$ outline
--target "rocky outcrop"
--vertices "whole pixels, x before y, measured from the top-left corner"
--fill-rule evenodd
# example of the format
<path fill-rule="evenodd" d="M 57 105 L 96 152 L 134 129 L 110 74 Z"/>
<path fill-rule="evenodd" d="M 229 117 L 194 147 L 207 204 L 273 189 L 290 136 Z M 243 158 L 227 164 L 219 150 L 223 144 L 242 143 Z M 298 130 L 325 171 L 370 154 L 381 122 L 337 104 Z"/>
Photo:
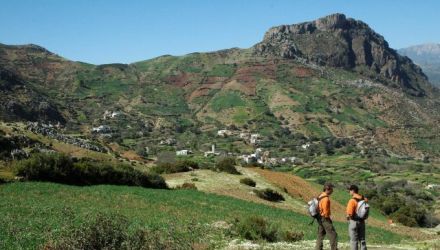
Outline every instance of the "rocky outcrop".
<path fill-rule="evenodd" d="M 107 149 L 100 145 L 84 139 L 68 136 L 58 132 L 52 125 L 35 122 L 29 122 L 27 125 L 27 129 L 34 133 L 41 134 L 50 138 L 55 139 L 59 141 L 79 147 L 94 151 L 107 153 Z"/>
<path fill-rule="evenodd" d="M 360 21 L 349 18 L 342 14 L 334 14 L 314 21 L 291 25 L 284 25 L 271 28 L 265 34 L 263 41 L 254 46 L 253 50 L 256 55 L 267 57 L 280 57 L 286 59 L 305 59 L 309 62 L 320 65 L 360 71 L 375 78 L 379 75 L 383 79 L 392 81 L 397 84 L 406 92 L 415 96 L 424 96 L 429 85 L 425 76 L 419 67 L 412 63 L 410 59 L 399 55 L 396 51 L 390 48 L 387 42 L 382 36 L 375 32 L 366 24 Z"/>

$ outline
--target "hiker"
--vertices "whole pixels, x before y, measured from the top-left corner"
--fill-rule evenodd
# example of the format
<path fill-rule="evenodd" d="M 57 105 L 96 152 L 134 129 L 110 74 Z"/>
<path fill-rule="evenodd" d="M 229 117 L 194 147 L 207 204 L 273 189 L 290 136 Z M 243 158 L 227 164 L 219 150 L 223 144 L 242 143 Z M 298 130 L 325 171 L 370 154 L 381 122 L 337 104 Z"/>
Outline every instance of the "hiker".
<path fill-rule="evenodd" d="M 365 221 L 368 216 L 368 208 L 367 199 L 363 196 L 359 194 L 359 190 L 358 186 L 354 185 L 350 185 L 348 189 L 352 198 L 349 200 L 346 211 L 347 215 L 347 219 L 349 222 L 349 233 L 351 249 L 354 250 L 358 250 L 359 243 L 361 250 L 367 250 L 365 238 Z M 364 207 L 360 207 L 361 204 Z"/>
<path fill-rule="evenodd" d="M 333 225 L 331 218 L 330 200 L 329 196 L 333 193 L 333 184 L 328 183 L 323 186 L 323 193 L 320 194 L 318 198 L 319 203 L 318 204 L 319 216 L 317 217 L 318 227 L 318 234 L 316 244 L 316 250 L 323 250 L 323 240 L 326 234 L 328 235 L 330 242 L 331 250 L 337 250 L 337 234 Z"/>

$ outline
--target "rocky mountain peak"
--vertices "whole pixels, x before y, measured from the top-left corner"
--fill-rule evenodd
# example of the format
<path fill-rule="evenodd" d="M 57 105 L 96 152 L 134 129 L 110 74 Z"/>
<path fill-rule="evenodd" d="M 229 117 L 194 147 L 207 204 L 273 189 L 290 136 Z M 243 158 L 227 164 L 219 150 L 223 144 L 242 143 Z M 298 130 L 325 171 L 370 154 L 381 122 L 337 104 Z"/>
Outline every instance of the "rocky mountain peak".
<path fill-rule="evenodd" d="M 265 34 L 263 41 L 253 47 L 254 53 L 259 56 L 292 59 L 299 58 L 318 65 L 343 68 L 364 73 L 374 78 L 380 76 L 383 80 L 392 82 L 401 86 L 403 90 L 412 95 L 419 96 L 425 95 L 427 82 L 426 77 L 418 66 L 414 65 L 410 59 L 400 56 L 395 50 L 390 48 L 386 40 L 372 29 L 364 22 L 347 17 L 343 14 L 336 13 L 313 21 L 290 25 L 283 25 L 271 28 Z"/>

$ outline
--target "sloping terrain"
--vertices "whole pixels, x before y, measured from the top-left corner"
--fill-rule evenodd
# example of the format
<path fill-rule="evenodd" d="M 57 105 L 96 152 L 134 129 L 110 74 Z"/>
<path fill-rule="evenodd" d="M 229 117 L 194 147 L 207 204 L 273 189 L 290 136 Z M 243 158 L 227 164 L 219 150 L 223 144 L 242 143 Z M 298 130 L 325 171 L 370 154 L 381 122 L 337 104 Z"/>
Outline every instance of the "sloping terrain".
<path fill-rule="evenodd" d="M 133 148 L 142 143 L 154 147 L 160 138 L 175 137 L 179 142 L 199 140 L 196 147 L 213 139 L 197 136 L 201 128 L 210 128 L 207 132 L 233 125 L 242 131 L 257 132 L 265 136 L 271 136 L 288 131 L 318 138 L 335 137 L 351 137 L 359 144 L 366 144 L 371 148 L 384 147 L 394 153 L 420 158 L 424 155 L 438 156 L 440 151 L 438 146 L 439 116 L 438 91 L 432 88 L 422 71 L 407 58 L 401 56 L 389 47 L 383 37 L 376 33 L 364 23 L 336 14 L 318 20 L 295 25 L 275 27 L 267 32 L 262 42 L 249 49 L 232 49 L 208 53 L 195 53 L 180 57 L 166 56 L 127 65 L 122 64 L 94 65 L 69 61 L 35 45 L 17 46 L 0 45 L 0 56 L 2 109 L 0 113 L 4 120 L 30 120 L 65 124 L 66 130 L 90 134 L 92 126 L 109 125 L 116 132 L 111 141 Z M 118 119 L 110 119 L 105 116 L 106 111 L 123 113 Z M 283 145 L 289 153 L 289 145 Z"/>
<path fill-rule="evenodd" d="M 298 225 L 309 241 L 315 236 L 307 225 L 309 218 L 304 215 L 304 203 L 320 191 L 320 184 L 330 181 L 342 187 L 349 183 L 359 183 L 379 205 L 387 205 L 385 214 L 398 217 L 412 226 L 435 226 L 436 219 L 428 216 L 438 209 L 438 187 L 440 180 L 440 92 L 430 84 L 422 70 L 409 59 L 390 48 L 386 40 L 361 21 L 334 14 L 314 21 L 271 28 L 260 42 L 248 49 L 230 49 L 206 53 L 194 53 L 182 56 L 167 55 L 130 64 L 93 65 L 68 60 L 36 45 L 13 46 L 0 44 L 0 141 L 9 147 L 0 149 L 0 178 L 14 179 L 10 166 L 18 159 L 37 152 L 61 152 L 75 158 L 90 158 L 104 162 L 125 162 L 142 171 L 149 171 L 154 163 L 193 160 L 203 169 L 164 176 L 172 187 L 188 182 L 194 183 L 200 191 L 156 191 L 126 187 L 98 186 L 81 188 L 45 183 L 15 183 L 0 186 L 5 217 L 0 228 L 0 243 L 35 246 L 41 244 L 61 227 L 66 214 L 79 213 L 75 220 L 82 221 L 87 212 L 94 213 L 104 210 L 126 214 L 136 223 L 164 223 L 175 217 L 187 219 L 196 217 L 199 223 L 208 223 L 251 214 L 261 214 L 284 226 Z M 370 219 L 372 242 L 393 243 L 408 235 L 413 239 L 424 239 L 436 236 L 404 227 L 387 225 L 386 217 L 375 211 Z M 216 161 L 226 156 L 243 159 L 259 153 L 266 169 L 238 167 L 243 176 L 214 172 Z M 239 180 L 245 176 L 256 179 L 257 189 L 269 187 L 285 195 L 286 201 L 278 203 L 264 201 L 255 196 L 252 188 L 240 184 Z M 346 194 L 337 192 L 334 196 L 334 214 L 342 239 L 346 239 L 346 227 L 343 216 Z M 184 149 L 193 152 L 188 156 L 175 156 Z M 23 242 L 17 242 L 15 236 L 24 238 Z"/>
<path fill-rule="evenodd" d="M 89 187 L 78 187 L 47 183 L 36 183 L 20 183 L 8 184 L 0 186 L 0 193 L 2 197 L 0 201 L 2 217 L 0 219 L 0 246 L 4 249 L 12 248 L 21 249 L 33 249 L 44 244 L 50 239 L 69 227 L 82 222 L 90 215 L 96 215 L 103 211 L 107 214 L 117 213 L 128 216 L 133 226 L 187 227 L 191 225 L 206 226 L 203 233 L 216 233 L 212 225 L 218 221 L 232 222 L 236 218 L 242 218 L 247 216 L 256 215 L 264 216 L 280 227 L 294 228 L 299 231 L 303 231 L 307 240 L 315 238 L 315 226 L 308 225 L 310 218 L 306 216 L 289 211 L 227 197 L 209 194 L 191 190 L 157 190 L 132 187 L 122 187 L 105 185 Z M 402 240 L 402 236 L 374 227 L 369 227 L 370 243 L 398 243 Z M 341 241 L 347 241 L 346 223 L 335 222 L 335 226 L 340 233 Z M 218 237 L 212 239 L 222 240 L 221 233 L 217 231 Z M 10 218 L 14 218 L 13 224 Z"/>

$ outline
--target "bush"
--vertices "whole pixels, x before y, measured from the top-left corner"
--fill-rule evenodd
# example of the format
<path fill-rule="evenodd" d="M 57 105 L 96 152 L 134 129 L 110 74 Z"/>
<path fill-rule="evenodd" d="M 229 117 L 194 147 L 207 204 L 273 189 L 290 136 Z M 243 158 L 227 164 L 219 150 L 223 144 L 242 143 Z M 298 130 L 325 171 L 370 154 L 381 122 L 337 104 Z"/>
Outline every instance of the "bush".
<path fill-rule="evenodd" d="M 291 242 L 295 242 L 300 241 L 304 239 L 304 234 L 303 232 L 299 232 L 287 230 L 286 230 L 278 233 L 278 238 L 282 240 L 282 241 Z"/>
<path fill-rule="evenodd" d="M 242 162 L 241 165 L 242 167 L 249 168 L 264 168 L 264 165 L 259 163 L 248 163 Z"/>
<path fill-rule="evenodd" d="M 199 238 L 203 238 L 197 225 L 192 225 L 183 230 L 174 226 L 170 226 L 165 229 L 140 229 L 142 228 L 131 229 L 127 218 L 119 215 L 106 215 L 100 214 L 95 218 L 91 218 L 86 222 L 75 228 L 70 228 L 64 231 L 58 238 L 52 239 L 44 245 L 42 249 L 53 250 L 99 249 L 118 250 L 145 250 L 168 249 L 193 249 L 194 245 L 199 244 Z"/>
<path fill-rule="evenodd" d="M 184 160 L 182 161 L 174 162 L 160 163 L 152 168 L 152 171 L 156 173 L 161 174 L 166 173 L 164 174 L 175 173 L 186 172 L 190 171 L 194 169 L 198 169 L 199 167 L 198 163 L 188 160 Z"/>
<path fill-rule="evenodd" d="M 237 220 L 234 226 L 234 230 L 242 237 L 248 240 L 265 240 L 269 242 L 275 242 L 277 239 L 277 232 L 276 227 L 269 224 L 265 218 L 258 216 L 252 216 L 241 220 Z"/>
<path fill-rule="evenodd" d="M 262 240 L 270 242 L 286 241 L 290 242 L 299 241 L 304 238 L 304 234 L 301 232 L 296 232 L 288 230 L 284 230 L 277 225 L 269 223 L 265 218 L 258 216 L 253 216 L 243 219 L 236 219 L 232 229 L 239 236 L 245 239 L 250 240 L 257 241 Z"/>
<path fill-rule="evenodd" d="M 276 191 L 269 188 L 265 188 L 267 189 L 259 190 L 254 190 L 255 194 L 259 197 L 266 200 L 274 202 L 283 201 L 285 200 L 283 196 L 279 193 Z"/>
<path fill-rule="evenodd" d="M 22 176 L 25 180 L 36 181 L 46 181 L 77 185 L 86 185 L 109 184 L 119 185 L 138 186 L 153 188 L 168 188 L 163 178 L 156 174 L 150 174 L 139 171 L 128 165 L 117 165 L 106 162 L 99 162 L 88 159 L 83 159 L 74 162 L 70 157 L 62 154 L 34 154 L 31 158 L 16 162 L 14 168 L 17 176 Z"/>
<path fill-rule="evenodd" d="M 195 184 L 193 183 L 188 183 L 187 182 L 183 183 L 183 184 L 176 187 L 176 189 L 184 189 L 197 190 L 197 188 Z"/>
<path fill-rule="evenodd" d="M 236 169 L 235 164 L 236 163 L 234 158 L 231 158 L 227 157 L 229 158 L 224 158 L 217 162 L 216 165 L 216 169 L 221 172 L 224 172 L 237 175 L 242 174 Z"/>
<path fill-rule="evenodd" d="M 253 187 L 254 187 L 256 186 L 256 182 L 250 178 L 242 178 L 244 179 L 240 179 L 240 183 Z"/>

